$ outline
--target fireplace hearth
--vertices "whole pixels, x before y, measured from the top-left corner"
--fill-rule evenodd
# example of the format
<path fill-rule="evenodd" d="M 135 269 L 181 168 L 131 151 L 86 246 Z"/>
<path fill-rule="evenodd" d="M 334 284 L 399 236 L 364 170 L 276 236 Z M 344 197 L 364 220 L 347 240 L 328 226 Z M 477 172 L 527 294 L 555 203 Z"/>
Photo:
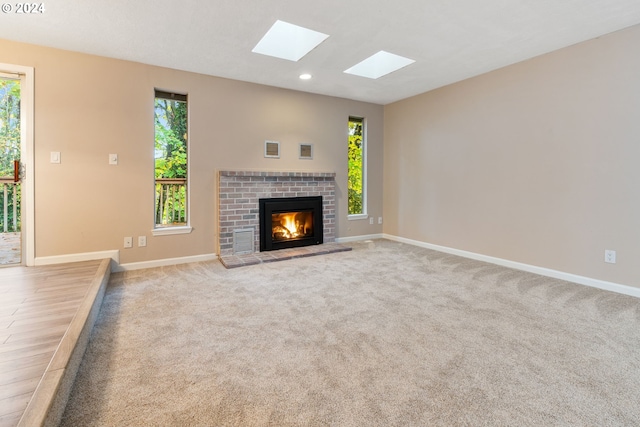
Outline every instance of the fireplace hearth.
<path fill-rule="evenodd" d="M 322 196 L 313 196 L 311 197 L 300 197 L 278 198 L 259 199 L 260 251 L 269 251 L 281 249 L 323 244 L 323 229 Z"/>

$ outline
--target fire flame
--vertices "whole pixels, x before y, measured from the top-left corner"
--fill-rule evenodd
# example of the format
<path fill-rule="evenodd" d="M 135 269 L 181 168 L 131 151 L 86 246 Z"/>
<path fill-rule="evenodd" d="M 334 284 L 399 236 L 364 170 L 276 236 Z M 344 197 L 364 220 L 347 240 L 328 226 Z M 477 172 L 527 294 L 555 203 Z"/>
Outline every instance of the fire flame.
<path fill-rule="evenodd" d="M 288 214 L 281 217 L 281 225 L 288 230 L 289 233 L 288 238 L 293 238 L 298 237 L 301 233 L 297 230 L 299 230 L 299 225 L 295 219 L 295 214 Z"/>
<path fill-rule="evenodd" d="M 301 212 L 294 212 L 290 213 L 285 213 L 273 214 L 272 221 L 272 235 L 274 239 L 279 240 L 303 237 L 312 229 L 312 220 L 311 213 Z"/>

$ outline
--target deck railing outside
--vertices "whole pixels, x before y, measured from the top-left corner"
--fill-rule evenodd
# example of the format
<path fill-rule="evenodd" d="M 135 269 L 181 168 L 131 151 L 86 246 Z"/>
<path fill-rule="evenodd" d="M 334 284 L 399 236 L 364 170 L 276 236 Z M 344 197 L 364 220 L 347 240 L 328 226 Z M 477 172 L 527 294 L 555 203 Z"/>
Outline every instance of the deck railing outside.
<path fill-rule="evenodd" d="M 6 233 L 9 232 L 19 232 L 21 227 L 20 218 L 21 187 L 19 182 L 14 182 L 13 178 L 0 178 L 0 232 Z"/>
<path fill-rule="evenodd" d="M 156 227 L 182 225 L 186 224 L 187 213 L 186 212 L 187 202 L 186 179 L 177 179 L 157 178 L 155 181 L 156 185 L 155 196 L 155 221 Z"/>

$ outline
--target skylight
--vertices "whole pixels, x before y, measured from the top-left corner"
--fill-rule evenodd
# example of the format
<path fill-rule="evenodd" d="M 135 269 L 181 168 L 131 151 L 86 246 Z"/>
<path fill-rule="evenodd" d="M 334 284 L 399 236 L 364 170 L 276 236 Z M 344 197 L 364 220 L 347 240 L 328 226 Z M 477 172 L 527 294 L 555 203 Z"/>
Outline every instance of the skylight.
<path fill-rule="evenodd" d="M 379 52 L 364 60 L 343 72 L 373 79 L 376 79 L 405 67 L 415 62 L 414 60 L 380 50 Z"/>
<path fill-rule="evenodd" d="M 285 22 L 277 20 L 269 30 L 252 50 L 252 52 L 288 60 L 293 61 L 298 61 L 308 53 L 329 37 L 328 35 Z"/>

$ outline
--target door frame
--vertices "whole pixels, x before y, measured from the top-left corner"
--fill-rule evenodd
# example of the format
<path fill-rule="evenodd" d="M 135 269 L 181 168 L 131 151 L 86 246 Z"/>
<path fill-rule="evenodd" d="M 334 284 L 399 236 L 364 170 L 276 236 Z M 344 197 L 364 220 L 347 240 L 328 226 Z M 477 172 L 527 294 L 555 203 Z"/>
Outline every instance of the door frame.
<path fill-rule="evenodd" d="M 35 175 L 34 166 L 34 151 L 35 147 L 34 140 L 34 68 L 20 65 L 0 63 L 0 71 L 20 75 L 20 85 L 21 103 L 20 107 L 21 123 L 21 161 L 23 169 L 22 186 L 21 229 L 22 246 L 21 251 L 21 265 L 33 266 L 35 259 L 35 223 L 34 200 L 35 190 L 34 179 Z"/>

